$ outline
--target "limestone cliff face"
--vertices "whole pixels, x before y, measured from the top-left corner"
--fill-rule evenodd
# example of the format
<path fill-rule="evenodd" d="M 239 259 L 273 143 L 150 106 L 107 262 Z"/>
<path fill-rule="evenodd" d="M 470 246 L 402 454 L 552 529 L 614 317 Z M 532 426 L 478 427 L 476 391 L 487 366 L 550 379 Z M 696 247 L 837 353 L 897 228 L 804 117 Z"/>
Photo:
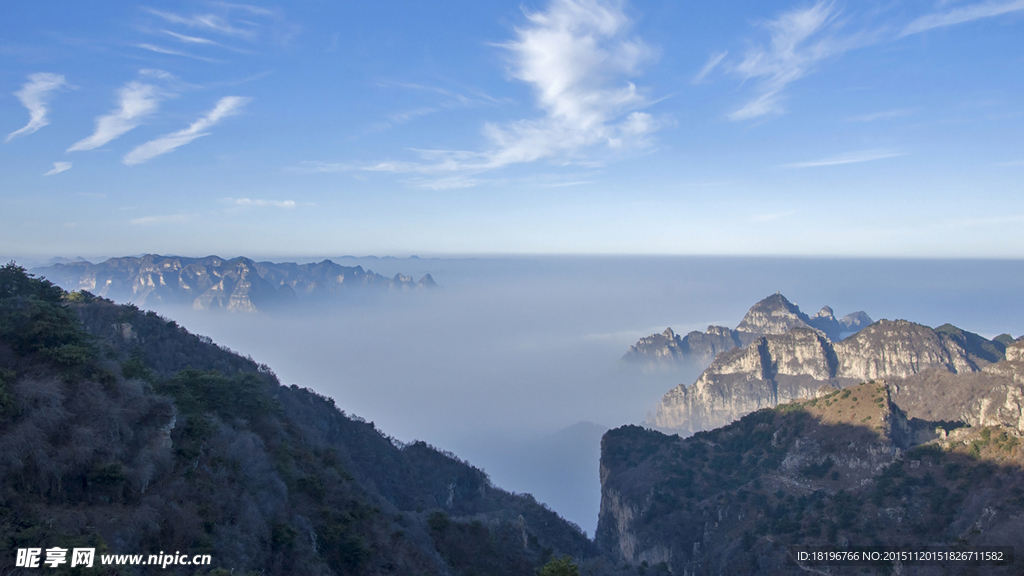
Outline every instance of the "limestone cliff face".
<path fill-rule="evenodd" d="M 1024 339 L 1006 347 L 1004 354 L 1005 354 L 1005 359 L 1010 362 L 1024 362 Z"/>
<path fill-rule="evenodd" d="M 712 325 L 707 328 L 706 332 L 691 331 L 681 341 L 684 356 L 702 364 L 708 364 L 719 354 L 740 346 L 741 343 L 734 332 L 726 327 Z"/>
<path fill-rule="evenodd" d="M 980 372 L 954 374 L 938 369 L 929 370 L 904 378 L 885 379 L 893 392 L 893 399 L 912 417 L 923 420 L 964 422 L 972 426 L 1006 426 L 1024 434 L 1024 346 L 1024 342 L 1007 347 L 1005 360 L 984 366 Z"/>
<path fill-rule="evenodd" d="M 693 331 L 682 337 L 674 333 L 670 328 L 663 333 L 643 338 L 630 348 L 623 357 L 624 361 L 636 363 L 689 361 L 706 366 L 720 354 L 738 347 L 746 347 L 763 335 L 781 335 L 794 328 L 816 331 L 833 341 L 838 341 L 858 331 L 872 322 L 865 312 L 852 313 L 839 320 L 834 317 L 832 309 L 826 306 L 814 318 L 810 318 L 781 294 L 774 294 L 752 306 L 735 330 L 722 326 L 709 326 L 706 332 Z"/>
<path fill-rule="evenodd" d="M 928 327 L 902 320 L 890 321 L 884 320 L 866 328 L 857 334 L 835 345 L 836 354 L 839 359 L 839 376 L 866 381 L 879 378 L 909 376 L 931 368 L 941 369 L 954 373 L 979 371 L 979 367 L 960 343 Z"/>
<path fill-rule="evenodd" d="M 767 358 L 771 363 L 769 376 L 773 378 L 778 375 L 797 376 L 809 376 L 814 379 L 825 380 L 836 376 L 836 358 L 830 341 L 818 333 L 809 329 L 797 328 L 777 337 L 762 337 L 760 346 L 767 348 Z"/>
<path fill-rule="evenodd" d="M 980 345 L 974 346 L 981 352 L 973 353 L 963 344 L 984 338 L 958 330 L 959 336 L 951 336 L 952 331 L 940 332 L 927 327 L 902 320 L 893 321 L 883 320 L 838 343 L 834 343 L 810 327 L 796 327 L 783 334 L 761 336 L 747 347 L 734 349 L 719 355 L 692 386 L 680 385 L 666 394 L 646 424 L 685 435 L 726 425 L 753 411 L 793 400 L 813 398 L 836 388 L 874 379 L 904 378 L 927 371 L 939 371 L 952 374 L 977 372 L 989 364 Z"/>
<path fill-rule="evenodd" d="M 782 335 L 762 336 L 746 348 L 736 348 L 720 355 L 692 386 L 681 385 L 665 394 L 648 425 L 686 435 L 726 425 L 753 411 L 798 399 L 814 397 L 824 385 L 823 394 L 847 382 L 835 377 L 836 358 L 830 342 L 823 336 L 811 328 L 795 328 Z"/>
<path fill-rule="evenodd" d="M 399 274 L 391 279 L 361 268 L 340 266 L 328 260 L 308 264 L 256 262 L 247 258 L 224 259 L 214 256 L 203 258 L 184 258 L 153 255 L 146 255 L 138 258 L 114 258 L 98 264 L 82 261 L 71 262 L 33 270 L 38 275 L 44 276 L 67 290 L 86 290 L 97 295 L 142 306 L 157 304 L 187 305 L 199 309 L 220 309 L 236 312 L 266 311 L 289 305 L 299 300 L 312 300 L 337 297 L 340 293 L 356 288 L 399 290 L 437 287 L 429 273 L 416 283 L 412 277 Z"/>

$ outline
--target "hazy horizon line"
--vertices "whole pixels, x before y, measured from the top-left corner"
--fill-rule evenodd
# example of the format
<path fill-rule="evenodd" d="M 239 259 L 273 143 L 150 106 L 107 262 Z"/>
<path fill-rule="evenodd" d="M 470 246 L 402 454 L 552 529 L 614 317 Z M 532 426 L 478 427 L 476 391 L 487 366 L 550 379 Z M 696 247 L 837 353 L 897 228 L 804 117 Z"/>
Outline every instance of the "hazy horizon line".
<path fill-rule="evenodd" d="M 26 261 L 34 262 L 36 267 L 58 264 L 52 260 L 62 259 L 73 261 L 80 259 L 95 264 L 114 258 L 139 258 L 149 255 L 164 257 L 199 259 L 213 257 L 229 260 L 244 258 L 259 262 L 267 261 L 276 263 L 289 262 L 320 262 L 324 260 L 454 260 L 577 258 L 619 258 L 664 259 L 683 258 L 707 259 L 711 258 L 736 259 L 835 260 L 887 260 L 902 261 L 909 260 L 932 261 L 1024 261 L 1024 256 L 915 255 L 909 254 L 876 255 L 866 254 L 811 254 L 789 253 L 768 254 L 760 253 L 668 253 L 566 252 L 465 252 L 435 253 L 415 252 L 378 255 L 370 254 L 361 255 L 345 254 L 297 254 L 293 253 L 259 254 L 230 253 L 226 256 L 213 252 L 194 255 L 183 253 L 138 252 L 130 254 L 114 255 L 67 256 L 50 254 L 32 255 L 0 256 L 4 263 Z"/>

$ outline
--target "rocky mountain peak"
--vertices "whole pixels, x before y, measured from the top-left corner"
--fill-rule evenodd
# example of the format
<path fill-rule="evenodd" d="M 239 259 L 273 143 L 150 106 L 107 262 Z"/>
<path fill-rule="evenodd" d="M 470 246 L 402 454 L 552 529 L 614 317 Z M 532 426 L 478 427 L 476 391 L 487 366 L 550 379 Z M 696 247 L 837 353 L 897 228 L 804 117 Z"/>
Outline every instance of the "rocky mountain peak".
<path fill-rule="evenodd" d="M 736 331 L 760 334 L 782 334 L 794 327 L 809 327 L 809 317 L 781 294 L 777 292 L 752 306 L 737 327 Z"/>
<path fill-rule="evenodd" d="M 839 322 L 846 330 L 857 331 L 869 325 L 874 321 L 863 311 L 858 311 L 845 315 Z"/>
<path fill-rule="evenodd" d="M 849 314 L 841 320 L 836 319 L 831 307 L 825 305 L 813 318 L 808 316 L 781 294 L 777 292 L 752 306 L 736 329 L 720 326 L 708 326 L 706 332 L 693 331 L 681 337 L 673 332 L 670 328 L 661 334 L 655 334 L 642 339 L 628 351 L 622 360 L 640 363 L 654 361 L 689 361 L 706 366 L 720 354 L 738 347 L 748 347 L 762 336 L 784 334 L 793 329 L 802 329 L 814 332 L 836 342 L 857 332 L 872 322 L 866 313 L 860 311 Z"/>

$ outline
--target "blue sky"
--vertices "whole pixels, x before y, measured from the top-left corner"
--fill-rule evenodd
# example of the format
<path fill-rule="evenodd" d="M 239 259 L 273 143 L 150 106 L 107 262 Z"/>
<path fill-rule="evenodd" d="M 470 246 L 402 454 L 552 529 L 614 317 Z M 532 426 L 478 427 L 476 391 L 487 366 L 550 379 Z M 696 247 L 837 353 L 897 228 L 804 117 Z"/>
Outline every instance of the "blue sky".
<path fill-rule="evenodd" d="M 280 256 L 366 254 L 589 253 L 967 257 L 1024 257 L 1024 129 L 1024 0 L 782 3 L 579 0 L 531 2 L 320 2 L 243 4 L 224 2 L 40 2 L 4 3 L 0 38 L 0 254 L 27 257 L 158 253 Z"/>

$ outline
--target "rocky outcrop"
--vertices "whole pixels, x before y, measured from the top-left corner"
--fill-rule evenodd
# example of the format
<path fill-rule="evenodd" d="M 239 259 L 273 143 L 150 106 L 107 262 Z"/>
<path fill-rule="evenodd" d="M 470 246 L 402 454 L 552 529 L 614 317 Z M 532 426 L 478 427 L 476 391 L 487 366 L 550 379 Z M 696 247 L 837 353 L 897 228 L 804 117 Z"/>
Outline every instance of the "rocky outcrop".
<path fill-rule="evenodd" d="M 686 361 L 707 365 L 718 355 L 734 348 L 747 346 L 762 336 L 783 334 L 794 328 L 815 330 L 834 342 L 853 334 L 872 322 L 865 312 L 852 313 L 837 321 L 830 307 L 826 306 L 813 318 L 809 317 L 782 295 L 777 292 L 752 306 L 735 330 L 720 326 L 709 326 L 706 332 L 693 331 L 682 337 L 674 333 L 670 328 L 661 334 L 656 334 L 640 339 L 623 357 L 624 361 L 635 363 L 657 363 Z"/>
<path fill-rule="evenodd" d="M 647 425 L 685 435 L 719 427 L 734 421 L 751 412 L 797 399 L 814 397 L 824 385 L 826 391 L 854 382 L 836 377 L 837 362 L 831 343 L 819 333 L 808 327 L 795 328 L 784 334 L 760 337 L 747 348 L 737 348 L 719 355 L 692 386 L 681 385 L 666 393 Z"/>
<path fill-rule="evenodd" d="M 746 348 L 738 348 L 719 355 L 692 386 L 680 385 L 665 395 L 646 424 L 685 435 L 726 425 L 753 411 L 798 399 L 813 398 L 836 388 L 876 379 L 904 378 L 928 371 L 938 371 L 953 374 L 978 372 L 1003 356 L 981 343 L 992 343 L 978 335 L 950 327 L 942 332 L 903 320 L 891 321 L 883 320 L 838 343 L 834 343 L 811 327 L 792 327 L 786 333 L 761 336 Z"/>
<path fill-rule="evenodd" d="M 1004 353 L 1006 361 L 1011 362 L 1024 362 L 1024 340 L 1019 340 L 1015 343 L 1006 347 Z"/>
<path fill-rule="evenodd" d="M 707 364 L 719 354 L 742 345 L 733 330 L 720 326 L 709 326 L 706 332 L 692 331 L 682 338 L 669 327 L 662 333 L 642 338 L 632 346 L 623 358 L 624 361 L 636 363 L 646 363 L 650 362 L 671 363 L 686 361 Z"/>
<path fill-rule="evenodd" d="M 1006 426 L 1024 434 L 1024 342 L 1006 348 L 1006 360 L 986 365 L 979 372 L 956 374 L 936 369 L 929 370 L 904 378 L 895 378 L 886 380 L 893 393 L 894 401 L 912 417 L 923 420 L 963 422 L 972 426 Z"/>
<path fill-rule="evenodd" d="M 834 345 L 839 361 L 839 373 L 844 377 L 862 380 L 891 377 L 906 377 L 928 369 L 940 369 L 951 373 L 978 372 L 981 366 L 1000 357 L 993 355 L 990 360 L 970 353 L 964 346 L 962 340 L 950 337 L 946 332 L 939 332 L 928 327 L 903 320 L 889 321 L 883 320 L 861 331 L 857 335 Z M 971 334 L 972 339 L 984 339 L 977 335 Z"/>
<path fill-rule="evenodd" d="M 656 334 L 640 339 L 635 345 L 631 346 L 624 359 L 628 360 L 647 359 L 658 361 L 671 361 L 680 360 L 685 357 L 687 349 L 683 340 L 670 327 L 660 334 Z"/>
<path fill-rule="evenodd" d="M 187 258 L 153 255 L 147 255 L 137 258 L 114 258 L 95 265 L 86 261 L 74 261 L 33 270 L 67 290 L 86 290 L 97 295 L 142 306 L 155 304 L 192 306 L 196 309 L 220 309 L 236 312 L 272 311 L 305 300 L 331 299 L 357 288 L 400 290 L 435 288 L 436 284 L 428 273 L 416 283 L 412 277 L 399 274 L 390 279 L 362 268 L 341 266 L 329 260 L 309 264 L 256 262 L 247 258 L 224 259 L 214 256 L 203 258 Z"/>

